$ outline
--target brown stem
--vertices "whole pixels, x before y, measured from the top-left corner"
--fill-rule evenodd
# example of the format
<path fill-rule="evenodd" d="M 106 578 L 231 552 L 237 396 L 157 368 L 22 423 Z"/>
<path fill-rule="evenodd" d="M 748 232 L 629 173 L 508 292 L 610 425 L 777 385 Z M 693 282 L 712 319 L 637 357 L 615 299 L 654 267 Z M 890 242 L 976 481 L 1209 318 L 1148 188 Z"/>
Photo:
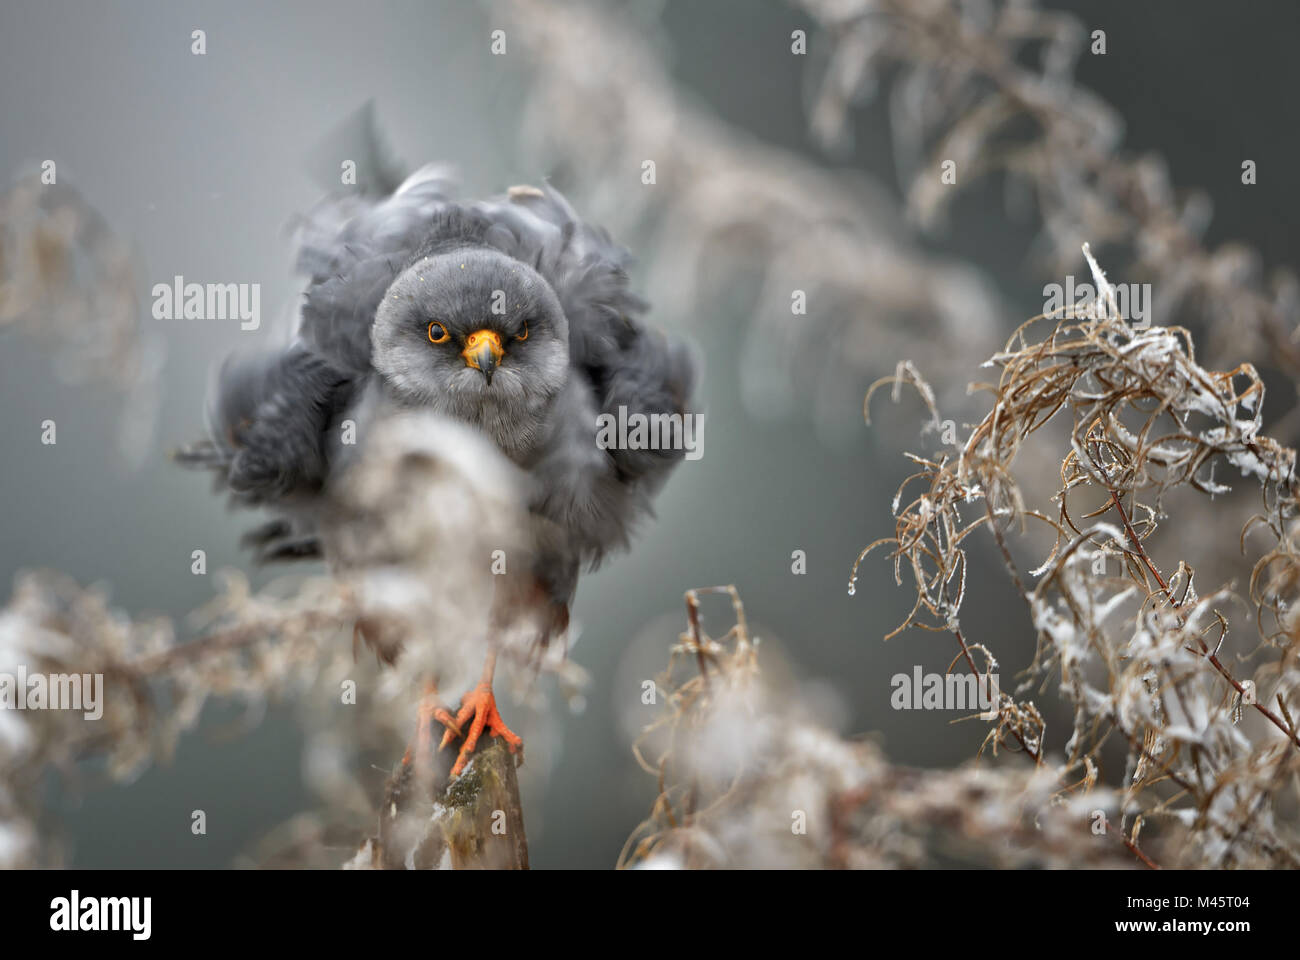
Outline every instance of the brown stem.
<path fill-rule="evenodd" d="M 1133 528 L 1116 490 L 1110 485 L 1105 473 L 1094 460 L 1093 465 L 1097 470 L 1120 518 L 1136 554 L 1155 578 L 1173 608 L 1177 610 L 1181 606 L 1156 568 Z M 1202 648 L 1199 652 L 1239 694 L 1244 696 L 1245 689 L 1203 641 L 1199 641 Z M 1250 705 L 1265 717 L 1295 745 L 1300 748 L 1300 735 L 1289 729 L 1282 719 L 1256 700 Z"/>

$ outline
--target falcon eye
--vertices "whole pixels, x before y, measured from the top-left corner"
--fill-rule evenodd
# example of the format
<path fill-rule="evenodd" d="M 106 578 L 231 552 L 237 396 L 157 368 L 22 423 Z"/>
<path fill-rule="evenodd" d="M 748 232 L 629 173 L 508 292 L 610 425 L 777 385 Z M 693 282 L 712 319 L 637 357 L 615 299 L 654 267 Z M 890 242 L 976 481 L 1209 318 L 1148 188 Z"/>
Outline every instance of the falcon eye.
<path fill-rule="evenodd" d="M 528 333 L 529 335 L 527 320 L 524 323 L 523 331 L 521 334 L 517 334 L 515 338 L 518 341 L 525 341 L 528 337 Z"/>
<path fill-rule="evenodd" d="M 449 334 L 445 326 L 439 322 L 434 321 L 429 324 L 428 331 L 428 339 L 435 344 L 439 344 L 447 342 L 450 338 Z"/>

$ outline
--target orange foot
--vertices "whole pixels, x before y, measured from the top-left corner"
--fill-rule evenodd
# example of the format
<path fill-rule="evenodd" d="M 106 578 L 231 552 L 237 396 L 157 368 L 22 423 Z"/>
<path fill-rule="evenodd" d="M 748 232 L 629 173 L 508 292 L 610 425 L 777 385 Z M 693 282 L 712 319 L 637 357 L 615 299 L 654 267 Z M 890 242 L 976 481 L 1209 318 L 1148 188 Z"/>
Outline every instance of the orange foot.
<path fill-rule="evenodd" d="M 492 736 L 503 736 L 512 755 L 522 746 L 522 740 L 507 727 L 498 712 L 491 684 L 481 683 L 473 690 L 464 695 L 461 707 L 453 723 L 443 722 L 448 728 L 443 737 L 439 749 L 444 748 L 472 716 L 473 721 L 450 774 L 453 779 L 461 774 L 485 726 Z"/>
<path fill-rule="evenodd" d="M 402 759 L 403 765 L 410 765 L 415 758 L 424 761 L 431 755 L 431 722 L 435 719 L 450 731 L 454 730 L 458 736 L 461 732 L 460 726 L 438 699 L 436 686 L 430 683 L 420 701 L 417 710 L 416 730 L 413 740 L 408 746 Z"/>

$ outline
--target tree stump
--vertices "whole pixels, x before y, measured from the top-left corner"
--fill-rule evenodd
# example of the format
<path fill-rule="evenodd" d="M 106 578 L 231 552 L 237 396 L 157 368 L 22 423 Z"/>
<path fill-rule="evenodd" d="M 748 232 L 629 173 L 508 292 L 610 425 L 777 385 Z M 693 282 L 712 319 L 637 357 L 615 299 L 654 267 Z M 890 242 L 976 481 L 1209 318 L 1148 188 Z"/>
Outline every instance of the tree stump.
<path fill-rule="evenodd" d="M 528 854 L 516 769 L 516 758 L 499 739 L 485 736 L 460 777 L 449 781 L 449 772 L 457 751 L 451 749 L 435 753 L 431 770 L 418 771 L 416 764 L 397 764 L 389 782 L 378 834 L 367 841 L 352 864 L 377 869 L 528 869 Z"/>

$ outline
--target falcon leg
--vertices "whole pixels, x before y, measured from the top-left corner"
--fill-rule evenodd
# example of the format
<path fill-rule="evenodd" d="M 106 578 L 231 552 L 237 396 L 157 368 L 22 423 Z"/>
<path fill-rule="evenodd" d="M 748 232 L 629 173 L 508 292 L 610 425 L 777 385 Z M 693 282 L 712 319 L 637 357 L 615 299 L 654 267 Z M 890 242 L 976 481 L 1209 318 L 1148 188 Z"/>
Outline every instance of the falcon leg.
<path fill-rule="evenodd" d="M 440 750 L 446 746 L 467 722 L 471 721 L 466 737 L 450 774 L 453 779 L 462 772 L 485 727 L 492 736 L 503 736 L 512 755 L 522 746 L 522 740 L 506 726 L 498 711 L 492 687 L 497 653 L 493 650 L 489 652 L 484 668 L 480 684 L 473 690 L 463 695 L 461 707 L 453 724 L 444 724 L 448 727 L 439 746 Z"/>
<path fill-rule="evenodd" d="M 431 680 L 427 685 L 417 708 L 417 718 L 415 732 L 402 758 L 402 763 L 405 767 L 413 762 L 426 762 L 432 753 L 432 739 L 431 724 L 435 719 L 449 729 L 460 733 L 460 728 L 449 711 L 441 703 L 438 697 L 436 683 Z"/>

